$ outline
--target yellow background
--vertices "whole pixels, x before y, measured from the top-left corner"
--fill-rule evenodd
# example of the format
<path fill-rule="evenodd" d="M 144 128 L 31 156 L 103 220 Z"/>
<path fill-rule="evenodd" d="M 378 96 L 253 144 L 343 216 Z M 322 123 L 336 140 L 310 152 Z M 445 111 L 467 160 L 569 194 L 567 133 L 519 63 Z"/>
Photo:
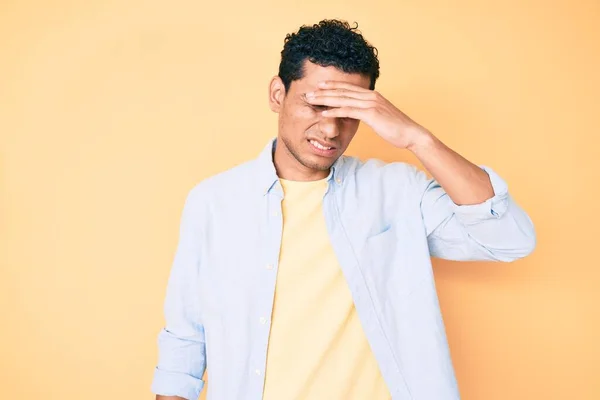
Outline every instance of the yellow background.
<path fill-rule="evenodd" d="M 4 0 L 0 5 L 0 378 L 3 399 L 147 399 L 156 357 L 156 336 L 163 323 L 162 306 L 168 273 L 176 245 L 180 213 L 188 190 L 199 180 L 257 155 L 269 138 L 276 134 L 276 116 L 267 108 L 267 84 L 276 71 L 285 33 L 328 16 L 359 22 L 359 27 L 380 52 L 381 76 L 377 90 L 471 161 L 492 166 L 507 180 L 516 200 L 529 212 L 537 227 L 538 247 L 531 257 L 511 264 L 435 262 L 435 272 L 457 376 L 464 400 L 600 399 L 599 302 L 598 219 L 600 79 L 600 3 L 596 1 L 320 1 L 201 2 L 197 1 L 63 1 Z M 363 125 L 347 154 L 416 162 L 408 153 L 390 147 Z"/>

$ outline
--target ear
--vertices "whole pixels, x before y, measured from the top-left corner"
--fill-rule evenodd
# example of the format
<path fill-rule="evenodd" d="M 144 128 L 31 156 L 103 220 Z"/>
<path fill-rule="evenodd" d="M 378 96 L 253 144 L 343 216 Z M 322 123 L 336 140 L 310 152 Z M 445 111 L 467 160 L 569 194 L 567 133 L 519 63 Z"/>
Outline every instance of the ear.
<path fill-rule="evenodd" d="M 286 93 L 285 88 L 283 82 L 279 76 L 276 76 L 271 79 L 269 87 L 269 106 L 272 111 L 276 113 L 279 113 L 283 105 Z"/>

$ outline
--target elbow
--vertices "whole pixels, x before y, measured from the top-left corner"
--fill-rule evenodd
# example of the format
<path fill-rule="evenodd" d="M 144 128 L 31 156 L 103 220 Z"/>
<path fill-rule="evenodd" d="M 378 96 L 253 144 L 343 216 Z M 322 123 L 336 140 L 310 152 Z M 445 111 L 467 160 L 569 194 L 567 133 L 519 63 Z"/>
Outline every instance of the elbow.
<path fill-rule="evenodd" d="M 537 243 L 537 237 L 535 231 L 532 229 L 531 233 L 524 239 L 524 245 L 522 251 L 522 256 L 521 258 L 528 256 L 535 250 Z"/>
<path fill-rule="evenodd" d="M 537 237 L 535 229 L 533 223 L 528 216 L 528 222 L 527 229 L 523 233 L 521 241 L 522 244 L 521 249 L 521 256 L 518 258 L 523 258 L 530 255 L 535 250 L 537 243 Z"/>
<path fill-rule="evenodd" d="M 531 219 L 525 213 L 525 221 L 521 221 L 517 225 L 517 229 L 513 230 L 512 238 L 508 240 L 511 243 L 510 250 L 506 252 L 508 257 L 505 261 L 515 261 L 527 257 L 533 253 L 537 245 L 537 237 L 534 225 Z"/>
<path fill-rule="evenodd" d="M 524 235 L 519 238 L 510 249 L 507 249 L 501 252 L 503 254 L 497 254 L 498 261 L 508 262 L 512 262 L 526 257 L 533 253 L 535 249 L 537 244 L 537 240 L 536 235 L 533 229 L 531 231 Z"/>
<path fill-rule="evenodd" d="M 515 252 L 513 261 L 524 258 L 532 254 L 536 247 L 537 242 L 535 233 L 532 234 L 523 239 L 521 245 Z"/>

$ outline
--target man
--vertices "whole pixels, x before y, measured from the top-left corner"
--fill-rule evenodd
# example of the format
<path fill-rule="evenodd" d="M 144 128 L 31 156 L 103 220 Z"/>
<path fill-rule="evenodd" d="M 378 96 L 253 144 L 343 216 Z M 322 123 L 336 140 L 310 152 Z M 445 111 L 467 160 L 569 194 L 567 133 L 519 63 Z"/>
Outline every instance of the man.
<path fill-rule="evenodd" d="M 341 21 L 326 20 L 286 37 L 278 75 L 269 82 L 269 105 L 279 116 L 278 134 L 257 159 L 205 180 L 190 191 L 184 207 L 178 246 L 169 281 L 165 305 L 166 325 L 159 335 L 160 356 L 152 387 L 158 399 L 196 399 L 204 386 L 203 375 L 208 365 L 208 399 L 290 399 L 391 399 L 443 400 L 459 398 L 433 278 L 430 256 L 454 260 L 512 261 L 528 255 L 535 248 L 535 234 L 530 218 L 511 198 L 502 179 L 489 168 L 476 166 L 445 146 L 432 133 L 409 118 L 374 89 L 380 71 L 376 51 L 356 29 Z M 433 178 L 405 163 L 364 162 L 343 155 L 362 121 L 393 146 L 413 152 Z"/>

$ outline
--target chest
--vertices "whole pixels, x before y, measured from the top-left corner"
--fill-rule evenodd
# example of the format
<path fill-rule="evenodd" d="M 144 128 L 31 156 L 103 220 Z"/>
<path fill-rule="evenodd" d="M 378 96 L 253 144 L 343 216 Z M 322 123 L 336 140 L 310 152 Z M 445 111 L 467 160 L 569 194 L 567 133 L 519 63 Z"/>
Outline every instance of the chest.
<path fill-rule="evenodd" d="M 308 273 L 320 260 L 327 259 L 339 266 L 346 282 L 356 299 L 358 287 L 368 287 L 371 297 L 376 303 L 383 304 L 409 293 L 418 281 L 430 272 L 423 269 L 421 259 L 429 254 L 419 210 L 409 203 L 403 204 L 392 210 L 367 198 L 353 200 L 333 193 L 326 196 L 318 207 L 302 210 L 306 215 L 291 215 L 292 209 L 287 210 L 281 197 L 272 196 L 240 205 L 239 201 L 224 204 L 214 207 L 201 248 L 201 287 L 199 291 L 203 311 L 208 315 L 251 315 L 254 308 L 264 308 L 272 301 L 278 276 L 286 278 L 294 274 L 278 274 L 280 264 L 290 265 L 297 269 L 296 274 Z"/>

